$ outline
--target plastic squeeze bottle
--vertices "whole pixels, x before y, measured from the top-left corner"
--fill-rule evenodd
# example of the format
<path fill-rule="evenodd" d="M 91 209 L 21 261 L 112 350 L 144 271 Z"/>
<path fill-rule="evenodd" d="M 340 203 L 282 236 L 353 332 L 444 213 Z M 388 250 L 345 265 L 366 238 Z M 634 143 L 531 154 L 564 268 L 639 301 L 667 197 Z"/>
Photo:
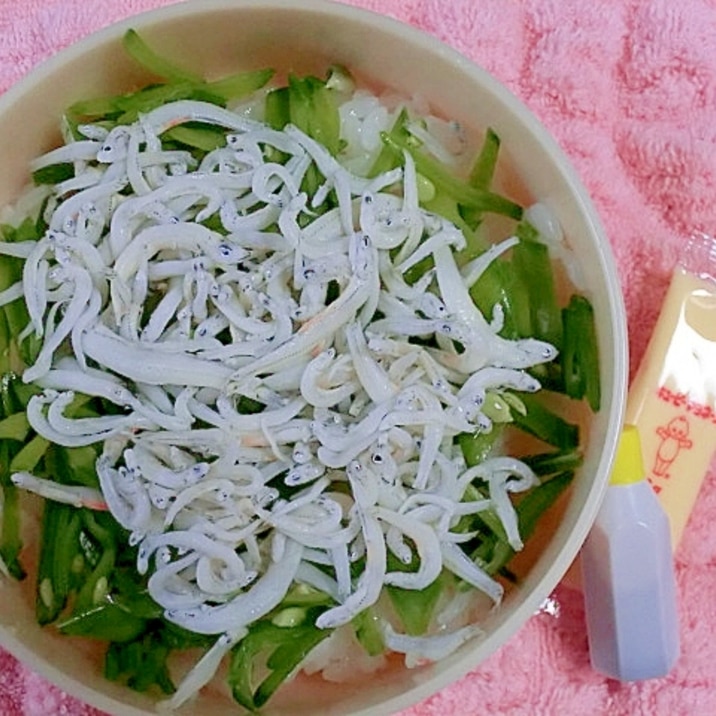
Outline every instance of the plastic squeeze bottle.
<path fill-rule="evenodd" d="M 706 234 L 694 234 L 684 246 L 674 271 L 659 317 L 643 358 L 630 387 L 626 410 L 626 422 L 638 426 L 649 479 L 670 520 L 672 548 L 677 547 L 716 449 L 716 239 Z"/>
<path fill-rule="evenodd" d="M 659 500 L 645 476 L 639 434 L 636 427 L 629 425 L 624 428 L 607 492 L 594 524 L 581 551 L 581 560 L 590 656 L 593 668 L 610 677 L 624 681 L 640 680 L 664 676 L 670 671 L 679 655 L 679 634 L 675 579 L 669 521 Z"/>

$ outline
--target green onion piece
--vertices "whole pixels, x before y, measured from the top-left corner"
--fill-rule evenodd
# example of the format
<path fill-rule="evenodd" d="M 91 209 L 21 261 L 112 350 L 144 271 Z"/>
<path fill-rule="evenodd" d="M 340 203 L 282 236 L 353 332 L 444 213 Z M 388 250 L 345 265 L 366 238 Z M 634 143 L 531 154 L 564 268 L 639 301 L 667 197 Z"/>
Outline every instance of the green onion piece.
<path fill-rule="evenodd" d="M 579 443 L 579 430 L 577 425 L 570 423 L 542 404 L 541 399 L 532 394 L 523 394 L 521 397 L 527 409 L 526 415 L 514 414 L 514 425 L 551 445 L 563 450 L 575 450 Z"/>
<path fill-rule="evenodd" d="M 562 313 L 564 328 L 564 344 L 562 358 L 562 367 L 565 391 L 568 396 L 579 399 L 585 396 L 593 412 L 599 410 L 601 400 L 598 349 L 592 304 L 586 298 L 574 295 Z"/>
<path fill-rule="evenodd" d="M 202 81 L 201 77 L 176 65 L 172 62 L 154 51 L 135 30 L 130 29 L 123 35 L 123 43 L 125 51 L 142 66 L 153 74 L 171 82 L 192 82 L 197 83 Z"/>

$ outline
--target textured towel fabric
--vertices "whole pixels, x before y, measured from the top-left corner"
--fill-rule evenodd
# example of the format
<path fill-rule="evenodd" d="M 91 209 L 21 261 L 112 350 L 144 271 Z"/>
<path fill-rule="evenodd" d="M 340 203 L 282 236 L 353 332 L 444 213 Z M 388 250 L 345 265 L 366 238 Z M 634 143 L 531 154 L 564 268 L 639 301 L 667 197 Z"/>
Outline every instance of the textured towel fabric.
<path fill-rule="evenodd" d="M 352 4 L 385 13 L 435 35 L 495 74 L 539 116 L 570 156 L 600 211 L 617 259 L 628 311 L 632 372 L 638 364 L 660 306 L 679 247 L 692 229 L 713 230 L 716 225 L 716 4 L 711 0 L 592 0 L 586 4 L 544 0 L 353 0 Z M 677 555 L 683 654 L 669 677 L 626 686 L 603 678 L 590 669 L 581 594 L 561 584 L 544 610 L 532 617 L 512 640 L 468 676 L 401 715 L 460 714 L 489 715 L 630 714 L 707 716 L 716 713 L 716 625 L 714 546 L 716 542 L 716 472 L 711 469 Z M 173 0 L 0 0 L 0 93 L 39 62 L 89 32 L 140 11 L 169 4 Z M 0 713 L 7 716 L 93 715 L 99 713 L 60 692 L 8 655 L 0 651 Z"/>

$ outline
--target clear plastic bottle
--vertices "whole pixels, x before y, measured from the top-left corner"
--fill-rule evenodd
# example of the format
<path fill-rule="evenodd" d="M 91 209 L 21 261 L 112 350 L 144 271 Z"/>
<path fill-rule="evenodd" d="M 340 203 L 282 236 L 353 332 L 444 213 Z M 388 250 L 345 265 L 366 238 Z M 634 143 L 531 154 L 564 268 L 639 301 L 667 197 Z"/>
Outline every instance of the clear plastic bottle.
<path fill-rule="evenodd" d="M 635 426 L 626 426 L 623 431 L 609 487 L 592 529 L 581 551 L 582 572 L 591 663 L 595 670 L 623 682 L 661 677 L 670 671 L 679 656 L 679 633 L 676 588 L 669 521 L 655 493 L 645 477 L 639 434 Z"/>

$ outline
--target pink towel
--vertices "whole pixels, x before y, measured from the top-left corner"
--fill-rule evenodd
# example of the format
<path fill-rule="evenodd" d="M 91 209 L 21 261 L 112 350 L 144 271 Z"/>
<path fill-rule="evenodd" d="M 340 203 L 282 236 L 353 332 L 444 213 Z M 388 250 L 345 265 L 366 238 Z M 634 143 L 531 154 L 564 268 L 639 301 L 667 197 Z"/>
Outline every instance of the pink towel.
<path fill-rule="evenodd" d="M 600 211 L 618 262 L 628 311 L 632 372 L 639 363 L 664 294 L 678 248 L 692 229 L 715 230 L 716 219 L 716 3 L 705 0 L 592 0 L 580 3 L 544 0 L 352 0 L 351 4 L 388 14 L 437 36 L 495 74 L 537 114 L 569 154 Z M 406 716 L 437 714 L 498 714 L 550 716 L 554 714 L 660 714 L 702 716 L 716 713 L 716 581 L 713 547 L 716 542 L 716 471 L 711 469 L 677 555 L 683 654 L 669 677 L 626 686 L 601 677 L 590 669 L 581 594 L 561 584 L 546 608 L 532 617 L 512 640 L 465 678 L 402 714 Z M 0 0 L 0 93 L 15 82 L 42 59 L 101 26 L 143 10 L 169 4 L 174 0 Z M 0 651 L 0 713 L 9 716 L 91 715 L 100 713 L 60 692 L 8 655 Z"/>

